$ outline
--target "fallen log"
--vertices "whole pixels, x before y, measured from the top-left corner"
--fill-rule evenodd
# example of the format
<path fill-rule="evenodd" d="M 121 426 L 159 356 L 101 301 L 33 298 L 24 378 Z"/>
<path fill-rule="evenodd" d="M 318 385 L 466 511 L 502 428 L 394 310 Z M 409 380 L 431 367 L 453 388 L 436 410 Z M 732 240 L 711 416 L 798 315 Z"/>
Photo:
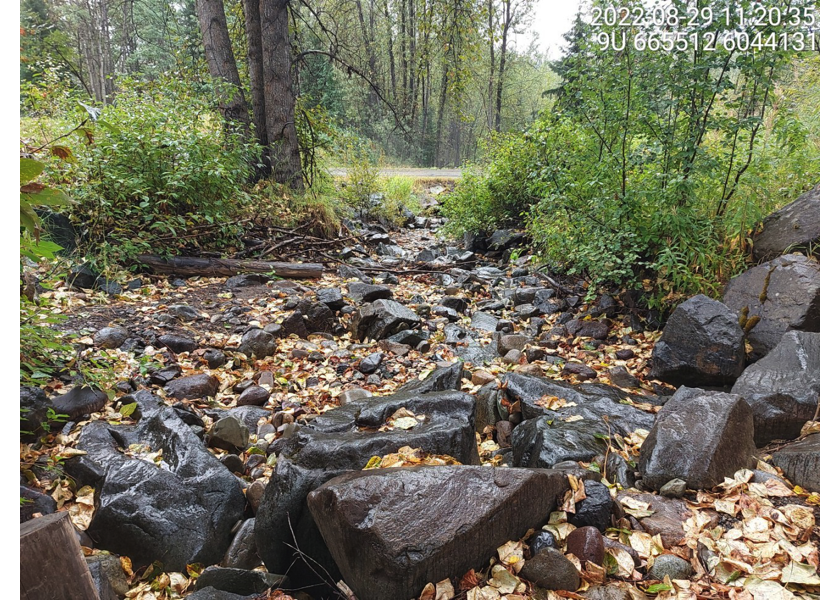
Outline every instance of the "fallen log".
<path fill-rule="evenodd" d="M 291 263 L 249 260 L 205 258 L 183 256 L 179 257 L 164 258 L 154 255 L 141 255 L 137 257 L 139 263 L 149 268 L 155 273 L 176 275 L 184 277 L 201 276 L 230 276 L 242 273 L 271 273 L 280 277 L 295 279 L 317 279 L 321 277 L 324 270 L 323 264 L 313 263 Z"/>

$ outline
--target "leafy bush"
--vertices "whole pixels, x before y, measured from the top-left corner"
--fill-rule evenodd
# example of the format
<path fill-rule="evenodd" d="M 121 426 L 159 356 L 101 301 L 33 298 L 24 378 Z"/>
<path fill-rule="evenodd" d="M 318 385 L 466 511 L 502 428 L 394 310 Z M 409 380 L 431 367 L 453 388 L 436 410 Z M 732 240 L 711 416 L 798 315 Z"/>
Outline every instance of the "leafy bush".
<path fill-rule="evenodd" d="M 744 267 L 750 229 L 767 213 L 790 200 L 819 181 L 819 137 L 818 104 L 813 93 L 787 93 L 784 84 L 796 90 L 813 88 L 819 68 L 819 56 L 796 56 L 792 50 L 766 48 L 760 52 L 739 52 L 722 44 L 703 54 L 677 51 L 669 53 L 629 46 L 623 51 L 604 50 L 581 20 L 572 50 L 553 68 L 563 79 L 554 111 L 539 118 L 526 132 L 493 139 L 484 165 L 471 167 L 443 207 L 450 233 L 476 232 L 504 225 L 525 225 L 548 261 L 562 271 L 590 277 L 592 295 L 601 284 L 656 282 L 660 298 L 703 292 L 714 296 L 720 285 Z M 698 36 L 724 29 L 714 18 L 711 23 L 696 24 Z M 712 0 L 713 13 L 724 5 L 723 0 Z"/>
<path fill-rule="evenodd" d="M 86 227 L 88 250 L 96 253 L 101 269 L 115 262 L 124 262 L 143 252 L 171 253 L 179 246 L 194 243 L 206 248 L 222 248 L 233 243 L 241 225 L 235 215 L 245 199 L 244 186 L 259 155 L 255 144 L 242 144 L 240 136 L 221 120 L 216 110 L 202 103 L 201 96 L 186 84 L 172 79 L 152 83 L 123 80 L 114 103 L 101 109 L 94 128 L 83 132 L 89 141 L 78 154 L 78 162 L 72 174 L 77 184 L 73 194 L 79 205 L 73 216 Z"/>
<path fill-rule="evenodd" d="M 374 215 L 384 218 L 400 227 L 404 225 L 407 219 L 406 210 L 416 215 L 422 211 L 422 206 L 414 191 L 415 181 L 412 177 L 398 176 L 383 177 L 378 186 L 382 191 L 382 198 L 372 211 Z"/>

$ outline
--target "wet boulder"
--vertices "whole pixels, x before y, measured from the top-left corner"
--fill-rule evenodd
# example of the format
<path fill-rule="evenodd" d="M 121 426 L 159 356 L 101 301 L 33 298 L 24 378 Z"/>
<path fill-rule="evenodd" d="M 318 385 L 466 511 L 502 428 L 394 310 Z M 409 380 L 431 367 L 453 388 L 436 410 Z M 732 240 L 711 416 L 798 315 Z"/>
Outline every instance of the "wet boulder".
<path fill-rule="evenodd" d="M 762 222 L 758 233 L 754 236 L 753 255 L 760 262 L 771 260 L 786 253 L 797 251 L 807 251 L 820 242 L 820 184 L 803 194 L 794 201 L 768 216 Z"/>
<path fill-rule="evenodd" d="M 201 373 L 199 374 L 174 379 L 167 383 L 164 389 L 169 396 L 179 399 L 201 399 L 214 396 L 217 392 L 219 387 L 219 380 L 214 376 Z"/>
<path fill-rule="evenodd" d="M 752 268 L 730 281 L 725 288 L 723 302 L 736 313 L 743 314 L 749 319 L 759 317 L 758 323 L 746 335 L 756 356 L 764 356 L 777 345 L 786 331 L 792 330 L 818 332 L 820 328 L 820 266 L 818 262 L 799 255 L 788 254 Z"/>
<path fill-rule="evenodd" d="M 758 447 L 764 446 L 774 439 L 794 439 L 799 436 L 802 426 L 815 416 L 820 398 L 820 334 L 807 332 L 791 331 L 785 333 L 778 345 L 763 358 L 746 369 L 732 388 L 731 392 L 744 398 L 753 409 L 755 442 Z"/>
<path fill-rule="evenodd" d="M 370 304 L 363 305 L 354 315 L 351 324 L 351 333 L 355 339 L 362 340 L 368 339 L 378 340 L 392 336 L 401 331 L 416 328 L 420 323 L 420 317 L 411 310 L 396 301 L 379 299 Z"/>
<path fill-rule="evenodd" d="M 681 304 L 669 319 L 661 337 L 654 347 L 651 360 L 650 377 L 676 385 L 713 386 L 732 385 L 743 370 L 745 365 L 744 334 L 739 322 L 737 313 L 726 305 L 699 294 Z"/>
<path fill-rule="evenodd" d="M 88 530 L 97 547 L 130 557 L 136 566 L 162 560 L 165 570 L 183 570 L 187 564 L 197 562 L 212 564 L 221 560 L 230 542 L 232 526 L 243 516 L 245 500 L 238 480 L 210 453 L 188 425 L 183 422 L 174 409 L 163 404 L 150 392 L 142 391 L 129 397 L 141 407 L 142 419 L 135 426 L 115 426 L 101 420 L 85 425 L 77 446 L 88 453 L 86 457 L 101 469 L 103 475 L 97 483 L 96 512 Z"/>
<path fill-rule="evenodd" d="M 96 388 L 85 386 L 76 386 L 66 393 L 58 396 L 52 399 L 53 407 L 57 414 L 67 415 L 67 420 L 72 421 L 78 420 L 81 416 L 99 411 L 103 409 L 108 400 L 108 396 L 103 392 Z"/>
<path fill-rule="evenodd" d="M 273 335 L 261 329 L 254 328 L 248 331 L 243 335 L 239 346 L 238 351 L 248 356 L 252 356 L 259 360 L 273 355 L 276 350 L 276 343 Z"/>
<path fill-rule="evenodd" d="M 393 295 L 392 291 L 389 287 L 382 285 L 377 285 L 361 282 L 352 282 L 348 284 L 348 294 L 351 299 L 358 303 L 368 303 L 383 299 L 391 299 Z"/>
<path fill-rule="evenodd" d="M 423 467 L 377 470 L 349 474 L 330 481 L 309 495 L 308 504 L 326 544 L 337 561 L 343 578 L 359 597 L 404 600 L 418 596 L 427 582 L 451 578 L 456 580 L 469 570 L 481 568 L 504 542 L 522 537 L 527 531 L 544 523 L 569 486 L 565 475 L 550 471 L 455 466 L 451 467 Z"/>
<path fill-rule="evenodd" d="M 756 452 L 753 429 L 753 413 L 748 403 L 738 395 L 681 387 L 657 414 L 653 427 L 641 448 L 639 467 L 644 485 L 651 489 L 659 489 L 674 478 L 684 479 L 690 489 L 710 489 L 740 469 L 754 467 Z"/>

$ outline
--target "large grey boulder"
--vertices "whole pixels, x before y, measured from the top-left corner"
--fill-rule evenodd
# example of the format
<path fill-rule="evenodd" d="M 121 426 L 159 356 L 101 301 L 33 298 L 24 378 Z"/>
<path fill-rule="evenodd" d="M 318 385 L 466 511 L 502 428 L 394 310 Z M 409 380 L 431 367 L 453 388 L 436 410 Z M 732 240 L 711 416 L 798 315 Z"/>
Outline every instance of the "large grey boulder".
<path fill-rule="evenodd" d="M 729 394 L 682 387 L 661 409 L 648 436 L 642 446 L 638 465 L 645 487 L 657 490 L 674 478 L 684 479 L 690 489 L 710 489 L 742 468 L 752 468 L 756 463 L 752 411 L 748 403 L 741 397 Z"/>
<path fill-rule="evenodd" d="M 654 347 L 651 360 L 650 378 L 667 382 L 674 385 L 713 386 L 732 385 L 745 367 L 744 333 L 738 322 L 738 315 L 724 304 L 699 294 L 679 305 L 668 321 L 659 340 Z"/>
<path fill-rule="evenodd" d="M 481 424 L 495 417 L 492 403 L 500 404 L 499 394 L 504 394 L 510 404 L 519 403 L 524 421 L 514 429 L 511 442 L 513 447 L 513 466 L 523 467 L 549 468 L 558 463 L 569 460 L 587 461 L 603 453 L 606 446 L 597 436 L 608 436 L 612 433 L 627 435 L 638 429 L 650 430 L 654 421 L 653 415 L 623 403 L 629 394 L 622 390 L 601 384 L 587 384 L 577 385 L 519 373 L 508 373 L 501 378 L 503 391 L 498 391 L 495 385 L 486 386 L 479 392 L 477 403 Z"/>
<path fill-rule="evenodd" d="M 747 368 L 732 388 L 731 392 L 744 398 L 751 406 L 754 416 L 755 443 L 760 447 L 775 439 L 794 439 L 799 436 L 802 426 L 815 416 L 820 397 L 820 334 L 807 332 L 791 331 L 785 333 L 778 345 L 766 356 Z"/>
<path fill-rule="evenodd" d="M 417 597 L 427 582 L 452 578 L 456 580 L 471 569 L 479 569 L 494 555 L 498 546 L 511 539 L 520 539 L 529 529 L 537 528 L 545 522 L 568 487 L 566 475 L 555 471 L 456 466 L 452 467 L 422 467 L 378 470 L 353 473 L 333 479 L 309 495 L 308 504 L 320 531 L 346 582 L 360 598 L 406 600 Z"/>
<path fill-rule="evenodd" d="M 773 463 L 783 470 L 786 477 L 794 483 L 809 491 L 820 492 L 820 434 L 818 433 L 806 437 L 801 440 L 788 445 L 773 454 Z"/>
<path fill-rule="evenodd" d="M 251 329 L 243 335 L 238 351 L 248 356 L 253 356 L 258 359 L 262 359 L 267 357 L 273 355 L 276 350 L 276 344 L 274 336 L 267 332 L 261 329 Z"/>
<path fill-rule="evenodd" d="M 195 562 L 210 564 L 219 562 L 229 545 L 232 527 L 244 514 L 245 500 L 239 481 L 204 446 L 201 440 L 181 419 L 175 410 L 159 402 L 153 394 L 141 390 L 128 399 L 138 403 L 142 417 L 136 426 L 113 426 L 104 421 L 92 422 L 83 428 L 77 447 L 88 452 L 86 458 L 105 474 L 96 482 L 96 511 L 87 532 L 99 548 L 130 557 L 135 565 L 148 565 L 159 559 L 166 570 L 183 570 L 187 564 Z M 159 451 L 160 461 L 152 459 Z"/>
<path fill-rule="evenodd" d="M 818 332 L 820 328 L 820 267 L 818 262 L 799 255 L 784 255 L 747 271 L 730 281 L 725 290 L 723 303 L 739 314 L 746 308 L 750 317 L 755 316 L 761 318 L 748 334 L 747 338 L 757 356 L 764 356 L 776 346 L 786 332 L 792 330 Z"/>
<path fill-rule="evenodd" d="M 405 386 L 391 396 L 362 399 L 327 412 L 300 429 L 290 438 L 277 439 L 268 449 L 285 458 L 278 463 L 263 495 L 256 518 L 255 535 L 259 553 L 269 571 L 288 573 L 296 586 L 319 585 L 322 579 L 299 560 L 291 567 L 294 545 L 334 577 L 341 577 L 306 505 L 306 494 L 338 475 L 363 469 L 371 458 L 397 452 L 402 446 L 410 446 L 434 454 L 446 454 L 465 464 L 479 464 L 475 436 L 475 403 L 471 396 L 454 390 L 460 387 L 463 366 L 459 364 L 437 369 L 427 378 Z M 417 415 L 424 415 L 427 419 L 409 430 L 382 428 L 399 408 L 405 408 Z"/>
<path fill-rule="evenodd" d="M 368 339 L 379 340 L 393 335 L 401 331 L 414 328 L 420 324 L 420 317 L 410 309 L 395 301 L 391 300 L 379 299 L 370 304 L 363 305 L 354 315 L 351 324 L 351 333 L 355 339 L 362 340 Z"/>
<path fill-rule="evenodd" d="M 760 232 L 754 236 L 753 255 L 760 262 L 770 260 L 789 252 L 802 250 L 807 251 L 820 241 L 820 184 L 803 194 L 794 201 L 765 218 L 760 227 Z"/>

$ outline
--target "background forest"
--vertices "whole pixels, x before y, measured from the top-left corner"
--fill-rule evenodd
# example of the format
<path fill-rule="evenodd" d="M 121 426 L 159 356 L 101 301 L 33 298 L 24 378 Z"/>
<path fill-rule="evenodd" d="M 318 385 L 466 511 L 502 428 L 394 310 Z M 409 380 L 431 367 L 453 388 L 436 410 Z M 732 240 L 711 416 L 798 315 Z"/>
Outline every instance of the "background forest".
<path fill-rule="evenodd" d="M 746 20 L 740 33 L 754 42 L 746 48 L 723 41 L 734 29 L 723 21 L 726 7 L 753 11 L 754 3 L 716 0 L 652 3 L 708 15 L 684 27 L 683 33 L 716 40 L 708 47 L 669 50 L 633 42 L 662 34 L 662 24 L 648 23 L 632 29 L 592 21 L 593 12 L 613 5 L 609 1 L 582 2 L 573 28 L 562 36 L 563 57 L 552 62 L 536 47 L 512 42 L 533 23 L 535 0 L 197 0 L 21 0 L 20 85 L 22 167 L 22 253 L 33 259 L 52 256 L 58 247 L 41 237 L 37 206 L 59 206 L 82 231 L 80 252 L 98 269 L 110 274 L 134 267 L 133 258 L 142 253 L 236 252 L 243 249 L 243 224 L 257 218 L 273 218 L 329 237 L 341 230 L 341 219 L 354 210 L 369 210 L 394 219 L 406 208 L 418 210 L 412 180 L 379 178 L 381 166 L 465 167 L 464 178 L 442 204 L 450 236 L 509 226 L 526 228 L 535 242 L 534 257 L 557 272 L 587 277 L 593 294 L 599 285 L 646 287 L 650 303 L 663 306 L 698 291 L 715 296 L 721 283 L 745 268 L 752 229 L 763 216 L 819 183 L 819 1 L 772 2 L 798 15 L 775 24 Z M 800 35 L 801 44 L 779 43 L 783 35 Z M 630 34 L 624 48 L 615 44 L 615 34 Z M 651 8 L 651 3 L 625 1 L 622 6 Z M 331 177 L 332 168 L 347 169 L 346 178 Z"/>

